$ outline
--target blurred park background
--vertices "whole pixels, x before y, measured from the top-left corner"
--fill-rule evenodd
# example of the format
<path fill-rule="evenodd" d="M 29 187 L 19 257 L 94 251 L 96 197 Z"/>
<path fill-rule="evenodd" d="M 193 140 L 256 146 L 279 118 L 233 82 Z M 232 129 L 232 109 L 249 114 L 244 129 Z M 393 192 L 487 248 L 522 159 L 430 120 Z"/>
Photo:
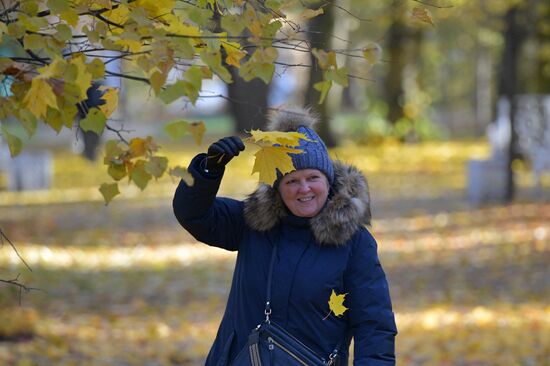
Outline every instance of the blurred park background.
<path fill-rule="evenodd" d="M 319 93 L 312 85 L 321 77 L 310 54 L 282 50 L 272 83 L 238 81 L 228 86 L 216 79 L 203 86 L 202 96 L 194 106 L 182 100 L 166 106 L 154 99 L 148 86 L 127 80 L 116 80 L 122 91 L 114 122 L 131 131 L 128 137 L 153 135 L 170 161 L 186 166 L 192 157 L 218 138 L 264 126 L 267 111 L 289 104 L 306 104 L 321 115 L 320 133 L 331 147 L 331 156 L 358 166 L 369 179 L 373 204 L 373 233 L 378 241 L 381 260 L 389 279 L 399 333 L 397 340 L 398 365 L 429 366 L 550 365 L 550 3 L 544 0 L 435 1 L 427 7 L 430 19 L 414 16 L 415 1 L 364 2 L 355 0 L 326 1 L 323 14 L 309 21 L 311 44 L 334 49 L 381 52 L 380 62 L 369 68 L 344 52 L 337 53 L 339 64 L 346 64 L 352 77 L 348 89 L 333 85 L 323 105 L 318 105 Z M 122 193 L 106 206 L 97 187 L 110 179 L 103 161 L 105 135 L 101 138 L 66 129 L 57 135 L 44 127 L 26 146 L 20 158 L 9 159 L 4 145 L 0 163 L 0 228 L 17 250 L 4 240 L 0 252 L 0 280 L 16 279 L 31 290 L 0 282 L 0 365 L 201 365 L 215 336 L 227 299 L 235 255 L 197 243 L 176 223 L 170 204 L 178 180 L 168 176 L 150 182 L 143 192 L 133 185 L 121 186 Z M 256 187 L 258 175 L 251 175 L 255 149 L 251 146 L 228 166 L 220 194 L 242 199 Z M 181 118 L 205 122 L 207 132 L 200 147 L 188 135 L 176 142 L 165 133 L 163 122 Z"/>

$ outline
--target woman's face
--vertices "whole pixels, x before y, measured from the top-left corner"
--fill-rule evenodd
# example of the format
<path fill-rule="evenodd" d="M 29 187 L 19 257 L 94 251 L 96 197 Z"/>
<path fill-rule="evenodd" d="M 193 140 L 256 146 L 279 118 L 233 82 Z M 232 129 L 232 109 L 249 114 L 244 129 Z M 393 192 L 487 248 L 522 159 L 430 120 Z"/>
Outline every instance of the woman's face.
<path fill-rule="evenodd" d="M 302 217 L 314 217 L 321 211 L 327 199 L 329 191 L 329 185 L 326 176 L 320 171 L 316 169 L 301 169 L 290 173 L 284 176 L 279 185 L 279 192 L 282 199 L 286 206 L 295 216 Z"/>

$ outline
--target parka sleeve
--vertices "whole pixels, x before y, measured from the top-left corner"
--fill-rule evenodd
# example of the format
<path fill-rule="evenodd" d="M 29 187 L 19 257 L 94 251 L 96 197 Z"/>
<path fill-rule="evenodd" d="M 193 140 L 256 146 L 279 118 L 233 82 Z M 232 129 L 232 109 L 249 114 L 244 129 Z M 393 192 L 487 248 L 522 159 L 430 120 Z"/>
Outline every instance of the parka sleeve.
<path fill-rule="evenodd" d="M 362 229 L 357 235 L 358 240 L 354 242 L 346 278 L 346 291 L 348 291 L 349 307 L 349 319 L 354 338 L 354 366 L 392 366 L 396 365 L 395 356 L 395 338 L 397 331 L 390 296 L 388 283 L 377 254 L 377 242 L 366 229 Z"/>
<path fill-rule="evenodd" d="M 206 172 L 200 167 L 207 154 L 199 154 L 191 161 L 188 170 L 195 180 L 192 186 L 181 180 L 177 188 L 173 200 L 173 211 L 179 223 L 196 239 L 210 245 L 233 251 L 238 250 L 238 246 L 241 239 L 244 227 L 243 208 L 243 202 L 232 199 L 216 197 L 224 172 L 215 175 Z"/>

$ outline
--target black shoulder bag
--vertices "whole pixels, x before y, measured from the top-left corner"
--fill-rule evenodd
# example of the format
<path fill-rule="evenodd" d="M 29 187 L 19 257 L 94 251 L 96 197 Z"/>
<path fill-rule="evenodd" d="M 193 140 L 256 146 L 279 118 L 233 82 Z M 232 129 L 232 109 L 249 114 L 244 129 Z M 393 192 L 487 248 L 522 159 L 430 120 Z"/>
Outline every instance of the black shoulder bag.
<path fill-rule="evenodd" d="M 276 245 L 274 245 L 270 264 L 267 287 L 267 297 L 265 309 L 265 321 L 260 324 L 250 332 L 248 343 L 245 346 L 239 353 L 231 366 L 335 366 L 339 364 L 339 353 L 344 340 L 341 341 L 327 358 L 321 357 L 281 327 L 269 319 L 272 312 L 270 303 L 271 295 L 271 286 L 274 264 L 276 256 Z"/>

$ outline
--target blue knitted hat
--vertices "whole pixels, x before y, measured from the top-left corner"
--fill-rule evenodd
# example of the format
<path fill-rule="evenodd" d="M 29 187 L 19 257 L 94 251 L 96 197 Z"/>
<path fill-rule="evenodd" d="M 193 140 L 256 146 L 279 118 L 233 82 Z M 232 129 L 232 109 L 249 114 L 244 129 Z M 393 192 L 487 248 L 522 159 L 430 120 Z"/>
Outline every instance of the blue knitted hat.
<path fill-rule="evenodd" d="M 268 126 L 268 130 L 285 132 L 296 131 L 305 135 L 309 140 L 300 139 L 300 145 L 298 148 L 305 152 L 298 154 L 290 154 L 294 166 L 297 170 L 304 169 L 317 169 L 325 174 L 330 185 L 334 180 L 334 173 L 333 164 L 330 158 L 325 144 L 312 127 L 319 120 L 310 114 L 309 110 L 301 108 L 293 108 L 285 107 L 283 111 L 279 111 L 271 116 Z M 277 185 L 281 177 L 279 177 L 273 186 Z"/>

